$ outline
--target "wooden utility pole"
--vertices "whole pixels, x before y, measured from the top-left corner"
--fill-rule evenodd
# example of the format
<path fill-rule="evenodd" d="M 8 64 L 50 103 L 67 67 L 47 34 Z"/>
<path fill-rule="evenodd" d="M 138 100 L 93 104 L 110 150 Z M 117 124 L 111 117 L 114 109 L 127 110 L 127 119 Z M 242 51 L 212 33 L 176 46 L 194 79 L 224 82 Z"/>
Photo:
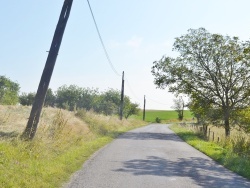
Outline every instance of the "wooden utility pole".
<path fill-rule="evenodd" d="M 123 117 L 123 113 L 124 101 L 124 72 L 123 70 L 122 79 L 122 83 L 121 94 L 120 109 L 120 119 L 121 121 Z"/>
<path fill-rule="evenodd" d="M 41 78 L 37 91 L 28 122 L 26 127 L 22 135 L 23 138 L 29 140 L 33 139 L 35 135 L 39 121 L 41 112 L 49 85 L 52 74 L 57 57 L 60 47 L 64 32 L 70 13 L 73 1 L 74 0 L 64 0 L 64 2 L 59 19 L 54 35 L 51 45 L 50 49 L 44 69 Z"/>
<path fill-rule="evenodd" d="M 146 101 L 145 94 L 144 96 L 144 102 L 143 115 L 143 121 L 145 121 L 145 113 Z"/>

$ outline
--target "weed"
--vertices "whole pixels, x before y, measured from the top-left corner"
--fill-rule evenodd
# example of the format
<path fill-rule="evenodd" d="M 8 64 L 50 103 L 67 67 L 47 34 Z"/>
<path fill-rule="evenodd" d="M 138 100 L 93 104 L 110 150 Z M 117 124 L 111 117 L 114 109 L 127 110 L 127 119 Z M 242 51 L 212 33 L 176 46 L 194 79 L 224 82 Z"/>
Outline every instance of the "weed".
<path fill-rule="evenodd" d="M 243 136 L 239 135 L 231 139 L 230 140 L 230 144 L 233 152 L 244 157 L 249 158 L 250 161 L 250 143 L 249 139 Z"/>

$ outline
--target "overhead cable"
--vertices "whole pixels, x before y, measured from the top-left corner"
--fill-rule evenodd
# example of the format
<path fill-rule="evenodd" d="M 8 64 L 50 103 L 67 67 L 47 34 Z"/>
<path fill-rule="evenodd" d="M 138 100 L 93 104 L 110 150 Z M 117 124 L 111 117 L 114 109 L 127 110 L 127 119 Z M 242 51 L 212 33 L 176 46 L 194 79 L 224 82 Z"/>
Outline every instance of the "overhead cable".
<path fill-rule="evenodd" d="M 97 23 L 95 19 L 94 14 L 92 10 L 91 6 L 89 2 L 89 0 L 87 0 L 91 14 L 96 28 L 98 35 L 104 51 L 107 59 L 112 69 L 117 76 L 121 76 L 116 70 L 113 64 L 112 63 L 108 53 L 105 46 L 103 41 L 99 30 L 98 27 Z"/>
<path fill-rule="evenodd" d="M 138 98 L 135 94 L 131 87 L 127 78 L 125 78 L 125 83 L 128 87 L 130 91 L 135 98 L 140 101 L 141 99 Z"/>

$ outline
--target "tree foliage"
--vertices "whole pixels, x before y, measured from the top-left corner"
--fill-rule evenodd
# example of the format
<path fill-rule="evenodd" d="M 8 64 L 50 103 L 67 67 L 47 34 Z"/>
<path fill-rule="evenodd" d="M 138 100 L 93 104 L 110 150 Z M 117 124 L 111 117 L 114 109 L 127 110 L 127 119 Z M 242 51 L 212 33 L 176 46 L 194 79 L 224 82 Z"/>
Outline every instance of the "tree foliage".
<path fill-rule="evenodd" d="M 21 105 L 30 106 L 34 103 L 36 93 L 35 92 L 32 92 L 28 93 L 23 93 L 20 95 L 19 96 L 19 101 Z M 45 99 L 44 106 L 49 106 L 54 107 L 56 103 L 56 97 L 53 92 L 52 89 L 49 88 L 47 91 L 46 97 Z"/>
<path fill-rule="evenodd" d="M 19 97 L 20 104 L 26 106 L 31 106 L 33 104 L 35 97 L 36 92 L 35 94 L 35 92 L 31 92 L 29 93 L 22 93 Z"/>
<path fill-rule="evenodd" d="M 4 76 L 0 76 L 0 104 L 5 105 L 13 105 L 17 104 L 19 100 L 18 96 L 19 88 L 20 90 L 19 84 L 13 81 L 12 81 L 8 78 Z"/>
<path fill-rule="evenodd" d="M 139 108 L 139 104 L 135 103 L 132 103 L 129 98 L 130 97 L 125 96 L 124 99 L 124 109 L 123 114 L 126 119 L 130 116 L 132 115 L 136 115 L 139 114 L 140 109 Z"/>
<path fill-rule="evenodd" d="M 120 92 L 117 90 L 111 89 L 107 90 L 107 91 L 100 94 L 98 102 L 96 102 L 96 108 L 94 108 L 96 112 L 102 113 L 106 115 L 118 114 L 119 113 L 120 101 Z"/>
<path fill-rule="evenodd" d="M 98 89 L 82 88 L 75 85 L 63 85 L 56 90 L 55 93 L 50 89 L 48 89 L 44 105 L 49 106 L 56 107 L 69 110 L 74 111 L 79 109 L 92 110 L 98 113 L 101 113 L 105 115 L 118 115 L 120 106 L 120 91 L 112 89 L 108 89 L 107 91 L 103 92 L 99 92 Z M 123 109 L 124 111 L 123 116 L 126 118 L 134 114 L 138 114 L 139 111 L 138 104 L 132 103 L 129 97 L 125 95 L 124 100 L 124 104 Z M 32 105 L 35 97 L 35 93 L 22 93 L 19 97 L 20 103 L 23 105 Z"/>
<path fill-rule="evenodd" d="M 183 120 L 184 116 L 184 108 L 185 106 L 184 101 L 182 97 L 179 97 L 173 100 L 174 104 L 172 107 L 178 114 L 178 118 L 181 122 Z"/>
<path fill-rule="evenodd" d="M 250 107 L 247 107 L 249 108 L 239 110 L 234 114 L 233 114 L 235 122 L 240 128 L 240 129 L 245 131 L 245 132 L 249 134 L 250 132 Z"/>
<path fill-rule="evenodd" d="M 203 28 L 196 29 L 198 30 L 192 29 L 188 30 L 188 34 L 182 36 L 176 39 L 172 49 L 180 53 L 176 58 L 164 57 L 160 60 L 155 62 L 152 68 L 152 73 L 155 78 L 154 83 L 160 88 L 168 88 L 170 92 L 186 94 L 196 100 L 203 109 L 208 106 L 212 109 L 217 111 L 217 121 L 223 121 L 226 136 L 230 136 L 230 128 L 233 126 L 232 121 L 233 115 L 237 110 L 247 108 L 250 102 L 249 98 L 250 90 L 250 43 L 241 41 L 236 37 L 225 36 L 217 34 L 211 34 Z M 207 104 L 205 105 L 199 102 L 203 101 Z"/>
<path fill-rule="evenodd" d="M 44 105 L 45 106 L 49 106 L 54 107 L 56 103 L 56 97 L 51 88 L 50 87 L 47 91 L 45 100 Z"/>
<path fill-rule="evenodd" d="M 75 110 L 79 107 L 80 103 L 80 99 L 82 94 L 82 89 L 79 87 L 75 85 L 72 85 L 68 86 L 64 85 L 60 87 L 59 87 L 56 92 L 57 100 L 57 107 L 67 109 L 71 111 Z"/>

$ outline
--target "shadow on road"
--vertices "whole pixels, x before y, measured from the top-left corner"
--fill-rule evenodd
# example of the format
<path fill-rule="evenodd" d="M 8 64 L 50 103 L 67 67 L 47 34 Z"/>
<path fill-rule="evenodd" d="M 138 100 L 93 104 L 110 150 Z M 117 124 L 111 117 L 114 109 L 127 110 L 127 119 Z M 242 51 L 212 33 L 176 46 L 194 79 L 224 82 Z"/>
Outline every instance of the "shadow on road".
<path fill-rule="evenodd" d="M 123 139 L 140 140 L 170 140 L 180 142 L 184 142 L 179 137 L 172 133 L 158 133 L 142 132 L 128 132 L 118 138 L 119 139 Z"/>
<path fill-rule="evenodd" d="M 240 188 L 250 187 L 250 182 L 226 170 L 212 161 L 206 159 L 194 157 L 186 159 L 184 158 L 180 158 L 176 161 L 170 161 L 163 158 L 152 156 L 150 156 L 145 159 L 140 159 L 130 160 L 123 163 L 123 168 L 117 169 L 113 171 L 131 173 L 136 176 L 145 175 L 159 176 L 174 177 L 178 176 L 179 177 L 188 177 L 195 181 L 197 185 L 204 187 L 225 187 L 229 188 L 236 187 L 242 187 Z"/>

